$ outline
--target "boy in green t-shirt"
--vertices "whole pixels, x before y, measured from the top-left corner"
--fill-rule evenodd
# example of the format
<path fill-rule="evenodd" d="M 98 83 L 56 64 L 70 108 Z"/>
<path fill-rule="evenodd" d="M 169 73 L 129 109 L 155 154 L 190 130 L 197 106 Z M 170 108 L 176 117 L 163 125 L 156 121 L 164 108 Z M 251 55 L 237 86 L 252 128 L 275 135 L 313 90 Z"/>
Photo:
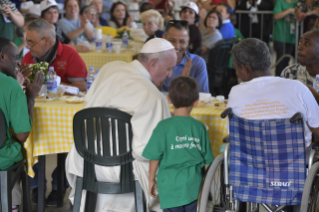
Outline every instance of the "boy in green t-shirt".
<path fill-rule="evenodd" d="M 161 121 L 154 130 L 152 135 L 143 153 L 143 157 L 150 159 L 149 189 L 150 195 L 155 198 L 159 198 L 161 208 L 166 212 L 170 211 L 179 212 L 177 211 L 196 212 L 197 199 L 202 179 L 202 170 L 205 164 L 209 164 L 213 162 L 213 157 L 209 139 L 205 125 L 201 122 L 190 117 L 191 110 L 199 102 L 199 92 L 197 84 L 194 79 L 187 77 L 177 77 L 171 83 L 169 91 L 168 101 L 174 105 L 174 117 L 169 118 Z M 159 166 L 157 181 L 155 179 L 156 172 Z M 158 197 L 155 193 L 158 185 Z"/>

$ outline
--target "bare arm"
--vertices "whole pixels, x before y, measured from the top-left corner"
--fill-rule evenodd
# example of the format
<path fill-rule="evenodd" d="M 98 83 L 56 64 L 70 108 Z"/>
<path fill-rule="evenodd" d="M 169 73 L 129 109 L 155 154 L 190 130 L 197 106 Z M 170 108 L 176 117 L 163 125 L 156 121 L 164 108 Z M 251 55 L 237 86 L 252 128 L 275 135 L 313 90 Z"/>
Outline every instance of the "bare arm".
<path fill-rule="evenodd" d="M 87 90 L 86 83 L 85 81 L 74 81 L 76 82 L 64 83 L 60 83 L 64 85 L 78 87 L 80 91 L 85 91 Z"/>
<path fill-rule="evenodd" d="M 227 0 L 228 5 L 231 6 L 234 10 L 236 7 L 236 1 L 234 0 Z"/>
<path fill-rule="evenodd" d="M 313 131 L 312 131 L 314 135 L 314 142 L 319 142 L 319 127 L 317 128 L 313 128 Z"/>
<path fill-rule="evenodd" d="M 18 27 L 23 27 L 24 25 L 24 18 L 19 11 L 13 12 L 12 12 L 11 8 L 7 5 L 1 5 L 5 8 L 4 10 L 4 14 L 8 16 L 17 28 Z"/>
<path fill-rule="evenodd" d="M 308 15 L 319 14 L 319 9 L 315 9 L 315 10 L 310 11 L 306 13 L 307 17 Z"/>
<path fill-rule="evenodd" d="M 154 160 L 150 160 L 149 171 L 149 192 L 152 197 L 157 198 L 158 198 L 158 196 L 155 191 L 157 190 L 157 183 L 155 179 L 157 168 L 158 170 L 159 160 L 153 161 Z"/>
<path fill-rule="evenodd" d="M 290 8 L 286 10 L 281 12 L 274 15 L 274 19 L 276 20 L 281 19 L 288 15 L 288 14 L 296 12 L 295 11 L 295 9 L 294 8 Z"/>

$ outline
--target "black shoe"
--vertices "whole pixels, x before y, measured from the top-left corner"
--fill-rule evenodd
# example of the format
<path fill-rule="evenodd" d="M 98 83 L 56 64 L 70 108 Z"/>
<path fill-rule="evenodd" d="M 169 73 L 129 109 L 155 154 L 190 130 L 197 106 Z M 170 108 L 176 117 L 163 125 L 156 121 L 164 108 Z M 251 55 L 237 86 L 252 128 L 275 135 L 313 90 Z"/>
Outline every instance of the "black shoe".
<path fill-rule="evenodd" d="M 57 202 L 58 194 L 57 190 L 52 190 L 47 199 L 46 200 L 46 206 L 57 206 Z M 63 199 L 66 193 L 66 190 L 65 189 L 62 195 L 64 196 L 62 197 Z"/>
<path fill-rule="evenodd" d="M 38 204 L 38 188 L 34 188 L 32 191 L 32 195 L 31 200 L 33 204 Z"/>

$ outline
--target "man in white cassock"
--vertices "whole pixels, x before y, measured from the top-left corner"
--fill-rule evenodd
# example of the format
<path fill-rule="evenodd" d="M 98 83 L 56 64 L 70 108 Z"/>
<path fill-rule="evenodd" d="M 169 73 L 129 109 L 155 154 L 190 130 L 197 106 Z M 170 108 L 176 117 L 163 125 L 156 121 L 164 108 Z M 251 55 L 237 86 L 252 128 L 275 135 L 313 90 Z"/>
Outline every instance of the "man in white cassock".
<path fill-rule="evenodd" d="M 175 50 L 171 43 L 162 38 L 155 38 L 144 44 L 137 59 L 130 63 L 121 62 L 119 61 L 106 64 L 101 69 L 85 98 L 87 102 L 86 108 L 93 107 L 106 107 L 115 108 L 133 115 L 131 120 L 133 135 L 133 141 L 132 145 L 134 161 L 133 166 L 135 176 L 140 183 L 144 191 L 147 201 L 149 209 L 155 211 L 161 211 L 157 200 L 150 196 L 148 191 L 149 161 L 141 156 L 144 149 L 149 140 L 153 130 L 159 121 L 170 117 L 170 113 L 166 99 L 164 95 L 157 88 L 167 77 L 171 77 L 177 58 Z M 135 211 L 134 198 L 134 193 L 114 195 L 106 194 L 99 194 L 97 200 L 96 211 Z M 72 203 L 74 199 L 76 180 L 76 176 L 83 176 L 83 158 L 78 154 L 73 144 L 66 161 L 66 174 L 72 190 L 69 197 Z M 97 180 L 107 182 L 119 182 L 120 176 L 120 167 L 104 167 L 95 165 Z M 84 204 L 87 191 L 83 191 L 81 205 L 81 211 L 84 211 Z"/>

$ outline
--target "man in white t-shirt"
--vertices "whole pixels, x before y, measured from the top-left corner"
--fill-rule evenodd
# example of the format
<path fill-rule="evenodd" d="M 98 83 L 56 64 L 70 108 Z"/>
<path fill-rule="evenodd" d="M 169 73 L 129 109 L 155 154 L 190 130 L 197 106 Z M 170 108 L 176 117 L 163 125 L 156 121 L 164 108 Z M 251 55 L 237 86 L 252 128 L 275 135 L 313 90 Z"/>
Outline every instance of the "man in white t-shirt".
<path fill-rule="evenodd" d="M 261 119 L 284 118 L 291 118 L 296 112 L 300 112 L 303 116 L 305 127 L 305 135 L 307 158 L 310 152 L 310 147 L 312 135 L 305 122 L 312 128 L 315 138 L 319 138 L 319 109 L 318 105 L 309 89 L 305 85 L 298 81 L 271 76 L 270 71 L 271 60 L 269 51 L 267 45 L 263 42 L 257 39 L 250 38 L 243 40 L 234 46 L 231 52 L 233 59 L 233 64 L 237 75 L 243 82 L 237 86 L 233 87 L 229 95 L 229 99 L 227 107 L 231 107 L 234 113 L 239 116 L 249 119 Z"/>
<path fill-rule="evenodd" d="M 243 82 L 231 89 L 227 106 L 230 107 L 235 115 L 248 119 L 261 119 L 288 118 L 292 117 L 296 112 L 300 112 L 303 116 L 305 131 L 306 150 L 307 158 L 309 157 L 311 141 L 312 135 L 306 123 L 312 128 L 317 142 L 319 137 L 319 109 L 318 105 L 309 89 L 305 85 L 298 81 L 271 76 L 270 71 L 271 60 L 269 51 L 267 45 L 258 39 L 250 38 L 243 40 L 234 46 L 231 51 L 233 59 L 233 65 L 236 70 L 236 74 Z M 293 211 L 300 211 L 300 205 L 293 206 Z"/>

